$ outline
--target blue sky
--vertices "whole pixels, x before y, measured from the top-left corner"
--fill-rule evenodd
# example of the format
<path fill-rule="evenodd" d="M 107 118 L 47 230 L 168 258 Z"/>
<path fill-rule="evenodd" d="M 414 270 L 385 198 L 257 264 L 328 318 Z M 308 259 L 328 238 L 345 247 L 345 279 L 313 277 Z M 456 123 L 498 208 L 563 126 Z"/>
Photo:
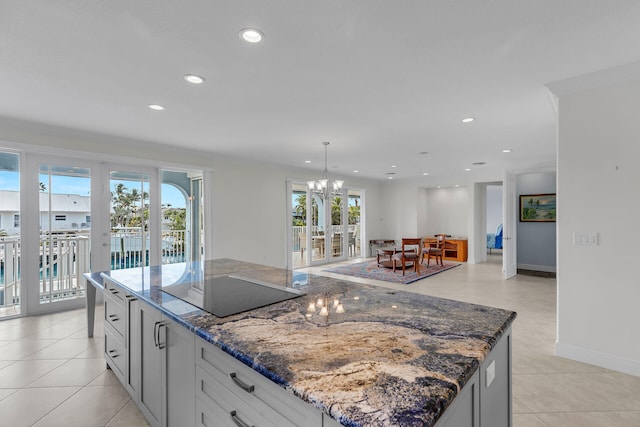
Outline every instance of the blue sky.
<path fill-rule="evenodd" d="M 90 178 L 72 177 L 58 175 L 52 176 L 53 192 L 59 194 L 77 194 L 83 196 L 90 196 Z M 171 185 L 162 184 L 162 204 L 169 203 L 175 208 L 182 208 L 186 207 L 185 199 L 181 192 Z M 19 191 L 19 174 L 15 172 L 0 171 L 0 190 Z M 126 187 L 130 189 L 133 187 L 128 182 L 124 182 Z M 46 178 L 40 179 L 44 181 Z"/>

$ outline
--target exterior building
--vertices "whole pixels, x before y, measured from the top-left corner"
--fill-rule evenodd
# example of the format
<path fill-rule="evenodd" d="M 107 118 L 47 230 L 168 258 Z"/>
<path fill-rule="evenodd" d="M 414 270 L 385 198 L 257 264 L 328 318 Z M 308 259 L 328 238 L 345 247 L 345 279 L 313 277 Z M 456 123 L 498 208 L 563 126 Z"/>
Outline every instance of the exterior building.
<path fill-rule="evenodd" d="M 50 230 L 57 231 L 78 231 L 89 230 L 91 226 L 91 205 L 90 197 L 71 194 L 51 194 L 40 192 L 39 197 L 40 221 L 40 230 L 43 234 Z M 20 197 L 19 192 L 13 191 L 0 190 L 0 227 L 8 236 L 16 236 L 20 234 Z M 51 202 L 51 209 L 48 208 Z"/>

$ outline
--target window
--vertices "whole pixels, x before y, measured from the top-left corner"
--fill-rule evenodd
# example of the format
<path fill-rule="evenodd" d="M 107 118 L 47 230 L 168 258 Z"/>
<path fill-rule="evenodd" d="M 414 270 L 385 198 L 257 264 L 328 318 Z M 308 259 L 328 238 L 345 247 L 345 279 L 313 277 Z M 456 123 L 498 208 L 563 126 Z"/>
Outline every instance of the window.
<path fill-rule="evenodd" d="M 14 217 L 14 228 L 16 228 L 20 227 L 20 216 L 19 214 L 15 214 Z"/>
<path fill-rule="evenodd" d="M 87 223 L 91 223 L 91 216 L 89 215 L 86 216 L 86 220 L 85 222 Z"/>
<path fill-rule="evenodd" d="M 66 221 L 66 215 L 55 215 L 55 221 Z"/>

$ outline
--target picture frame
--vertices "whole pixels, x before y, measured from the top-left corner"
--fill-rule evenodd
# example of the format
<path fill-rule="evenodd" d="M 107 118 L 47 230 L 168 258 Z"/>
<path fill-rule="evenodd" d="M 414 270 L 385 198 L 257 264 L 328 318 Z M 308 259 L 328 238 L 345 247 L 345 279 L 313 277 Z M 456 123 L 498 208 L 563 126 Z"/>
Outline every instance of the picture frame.
<path fill-rule="evenodd" d="M 544 194 L 538 194 L 520 195 L 520 222 L 556 222 L 556 193 L 548 193 Z"/>

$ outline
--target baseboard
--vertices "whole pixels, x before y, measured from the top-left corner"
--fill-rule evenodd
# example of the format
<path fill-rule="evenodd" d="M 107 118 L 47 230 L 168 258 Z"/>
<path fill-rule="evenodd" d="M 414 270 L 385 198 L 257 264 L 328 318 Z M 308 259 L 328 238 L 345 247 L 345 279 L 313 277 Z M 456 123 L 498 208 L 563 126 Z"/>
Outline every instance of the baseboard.
<path fill-rule="evenodd" d="M 606 354 L 583 348 L 556 342 L 555 347 L 555 355 L 601 367 L 640 377 L 640 361 L 628 359 Z"/>
<path fill-rule="evenodd" d="M 554 266 L 534 265 L 517 263 L 517 267 L 518 269 L 531 270 L 536 271 L 551 272 L 555 273 L 556 271 L 556 267 Z"/>

